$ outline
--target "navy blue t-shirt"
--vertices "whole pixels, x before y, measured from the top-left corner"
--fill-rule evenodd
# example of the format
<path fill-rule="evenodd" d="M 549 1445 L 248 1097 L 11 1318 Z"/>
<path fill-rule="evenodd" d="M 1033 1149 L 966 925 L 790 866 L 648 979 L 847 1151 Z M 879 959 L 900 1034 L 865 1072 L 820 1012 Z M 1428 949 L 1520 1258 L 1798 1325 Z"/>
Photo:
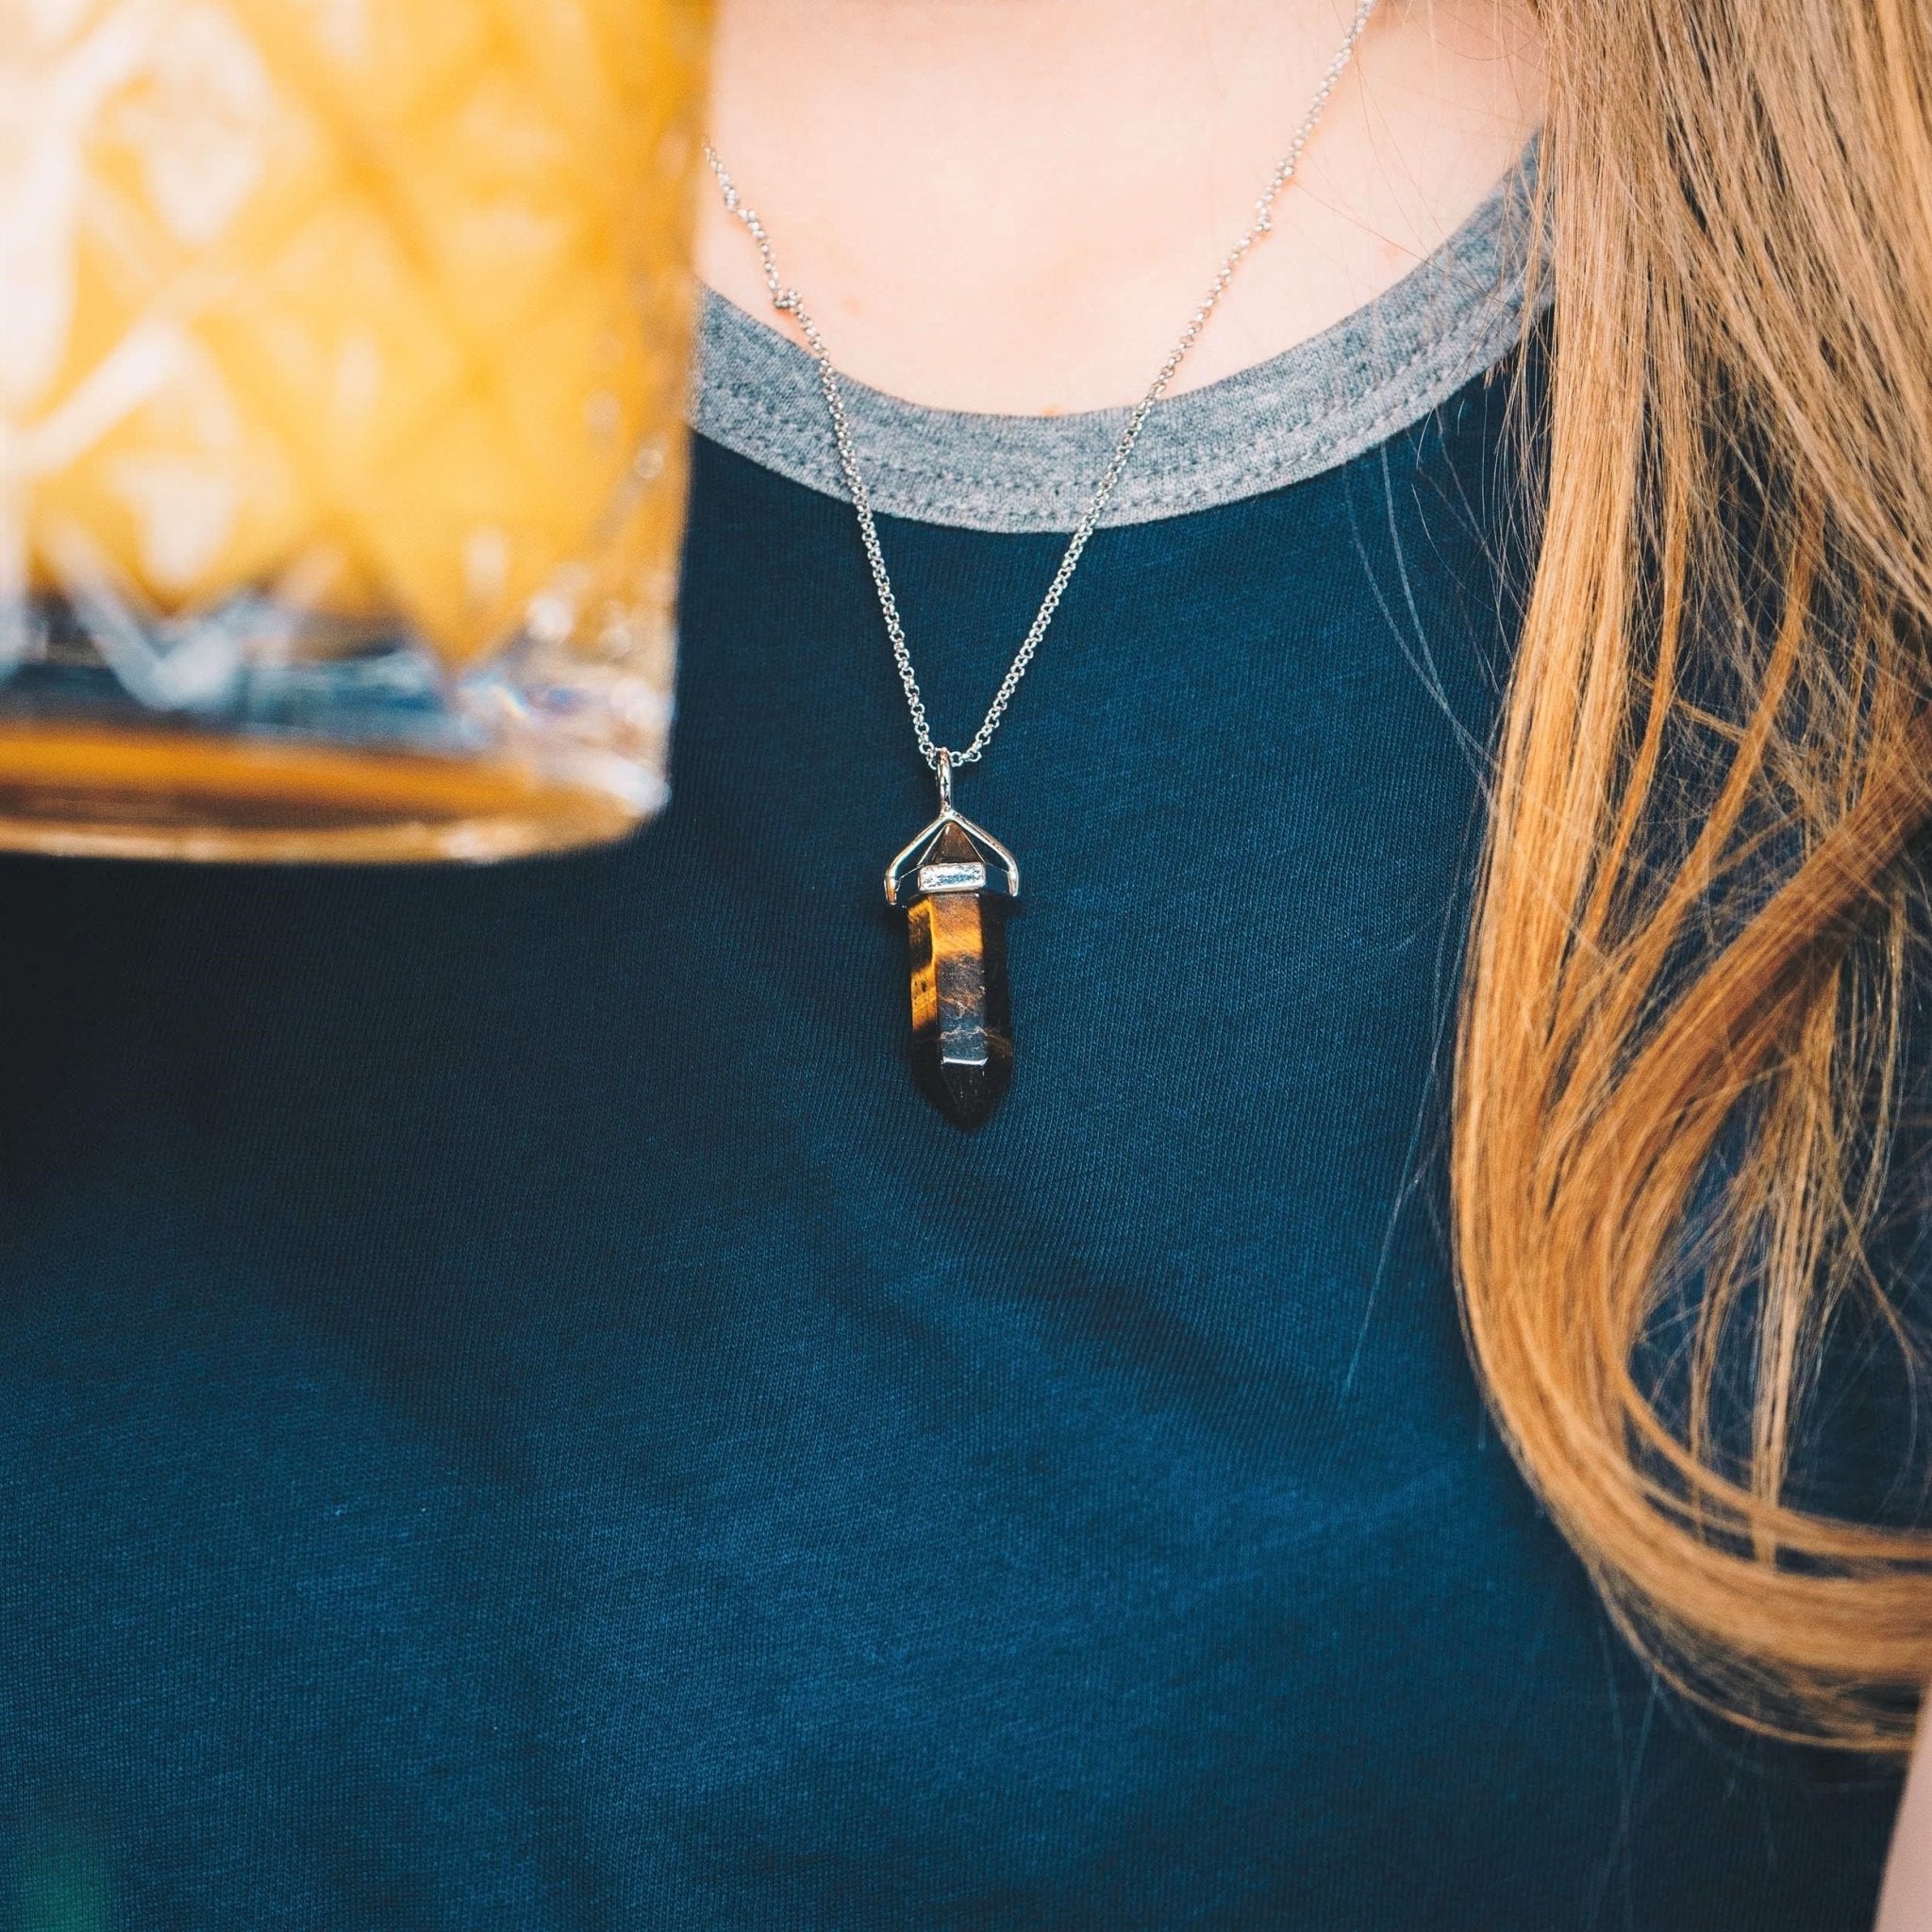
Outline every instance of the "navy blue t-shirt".
<path fill-rule="evenodd" d="M 775 1932 L 1318 1927 L 1649 1932 L 1867 1924 L 1896 1790 L 1882 1772 L 1756 1742 L 1680 1706 L 1628 1654 L 1488 1422 L 1460 1338 L 1443 1235 L 1446 1073 L 1484 763 L 1511 641 L 1511 536 L 1525 521 L 1498 380 L 1474 379 L 1409 427 L 1290 486 L 1101 532 L 989 761 L 961 778 L 959 802 L 1018 852 L 1028 892 L 1008 931 L 1018 1071 L 1002 1110 L 974 1137 L 944 1123 L 908 1078 L 904 922 L 883 905 L 880 866 L 932 810 L 846 505 L 710 441 L 696 450 L 671 808 L 634 841 L 578 857 L 476 870 L 261 871 L 8 861 L 0 881 L 0 1924 L 30 1932 L 261 1932 L 261 1927 Z M 976 719 L 1064 540 L 888 518 L 884 534 L 939 727 Z"/>

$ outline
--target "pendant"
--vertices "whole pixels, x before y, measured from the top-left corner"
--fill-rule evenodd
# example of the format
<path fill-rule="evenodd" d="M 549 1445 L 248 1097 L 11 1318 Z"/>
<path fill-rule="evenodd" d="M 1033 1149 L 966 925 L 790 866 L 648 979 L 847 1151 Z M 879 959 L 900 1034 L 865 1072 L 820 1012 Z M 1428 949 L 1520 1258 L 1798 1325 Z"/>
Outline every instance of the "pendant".
<path fill-rule="evenodd" d="M 975 1128 L 990 1117 L 1011 1079 L 1013 1050 L 1005 947 L 1006 913 L 1020 891 L 1017 860 L 995 838 L 953 809 L 950 758 L 941 750 L 937 768 L 941 811 L 893 859 L 884 874 L 888 900 L 908 912 L 910 960 L 911 1053 L 915 1080 L 944 1115 L 960 1128 Z"/>

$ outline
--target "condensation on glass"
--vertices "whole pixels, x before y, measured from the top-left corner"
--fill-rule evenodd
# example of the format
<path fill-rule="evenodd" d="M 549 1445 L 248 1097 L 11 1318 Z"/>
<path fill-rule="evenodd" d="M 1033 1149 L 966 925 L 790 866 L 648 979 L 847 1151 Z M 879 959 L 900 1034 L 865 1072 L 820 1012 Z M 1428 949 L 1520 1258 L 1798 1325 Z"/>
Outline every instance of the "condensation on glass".
<path fill-rule="evenodd" d="M 506 856 L 615 836 L 663 799 L 685 457 L 682 419 L 692 302 L 687 257 L 708 23 L 700 0 L 0 0 L 0 848 L 145 856 L 342 859 Z"/>

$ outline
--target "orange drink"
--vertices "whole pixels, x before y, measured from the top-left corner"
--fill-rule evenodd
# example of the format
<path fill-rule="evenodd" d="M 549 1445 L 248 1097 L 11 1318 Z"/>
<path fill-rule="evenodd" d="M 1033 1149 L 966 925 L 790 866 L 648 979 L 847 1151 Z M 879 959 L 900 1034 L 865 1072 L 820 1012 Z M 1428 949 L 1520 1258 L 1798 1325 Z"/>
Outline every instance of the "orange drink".
<path fill-rule="evenodd" d="M 685 455 L 682 421 L 692 304 L 688 254 L 708 22 L 701 0 L 0 0 L 0 847 L 160 856 L 322 859 L 499 856 L 614 836 L 652 811 L 663 795 Z"/>

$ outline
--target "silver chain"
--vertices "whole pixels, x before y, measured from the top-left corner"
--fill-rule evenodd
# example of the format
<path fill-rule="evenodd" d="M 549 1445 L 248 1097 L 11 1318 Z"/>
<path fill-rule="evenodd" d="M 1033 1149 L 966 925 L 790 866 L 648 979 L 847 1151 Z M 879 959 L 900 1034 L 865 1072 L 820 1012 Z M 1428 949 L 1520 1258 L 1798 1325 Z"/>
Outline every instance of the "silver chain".
<path fill-rule="evenodd" d="M 795 288 L 785 285 L 765 227 L 755 210 L 744 203 L 714 147 L 708 142 L 704 151 L 727 209 L 745 228 L 757 245 L 773 308 L 792 317 L 813 356 L 845 486 L 855 508 L 870 569 L 921 754 L 931 770 L 948 779 L 951 769 L 981 759 L 1045 635 L 1147 421 L 1219 304 L 1245 256 L 1272 229 L 1274 203 L 1297 172 L 1304 152 L 1365 30 L 1377 0 L 1357 0 L 1350 25 L 1260 198 L 1252 223 L 1224 257 L 1209 288 L 1117 439 L 1108 462 L 1067 545 L 1041 604 L 972 741 L 956 753 L 933 739 L 849 425 L 843 394 L 823 337 Z"/>

